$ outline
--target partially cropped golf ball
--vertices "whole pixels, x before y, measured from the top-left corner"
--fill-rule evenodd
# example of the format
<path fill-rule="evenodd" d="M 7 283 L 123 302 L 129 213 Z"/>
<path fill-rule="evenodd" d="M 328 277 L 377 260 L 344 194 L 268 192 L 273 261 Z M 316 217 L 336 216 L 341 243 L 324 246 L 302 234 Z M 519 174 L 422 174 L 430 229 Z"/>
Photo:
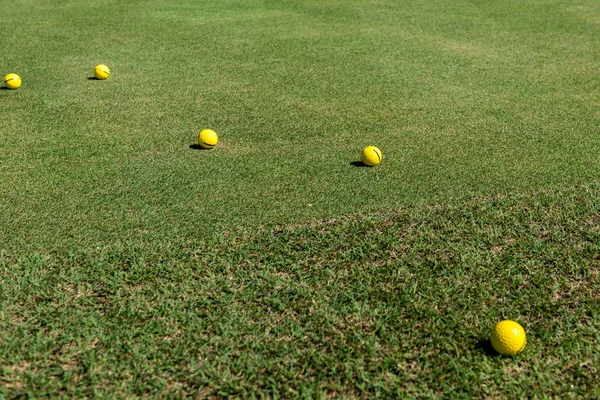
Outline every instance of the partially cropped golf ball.
<path fill-rule="evenodd" d="M 521 325 L 514 321 L 509 320 L 505 320 L 497 323 L 492 332 L 490 338 L 491 343 L 494 349 L 500 354 L 513 356 L 521 352 L 525 348 L 527 340 L 525 331 Z"/>
<path fill-rule="evenodd" d="M 372 167 L 377 165 L 381 163 L 383 157 L 381 150 L 374 146 L 368 146 L 362 151 L 361 161 L 366 165 Z"/>
<path fill-rule="evenodd" d="M 199 133 L 198 142 L 201 147 L 205 149 L 211 149 L 215 147 L 219 141 L 218 136 L 215 131 L 214 131 L 210 129 L 204 129 Z"/>
<path fill-rule="evenodd" d="M 103 80 L 107 79 L 110 75 L 110 70 L 107 65 L 102 64 L 98 64 L 94 69 L 94 75 L 96 79 Z"/>
<path fill-rule="evenodd" d="M 4 82 L 5 86 L 9 89 L 17 89 L 21 86 L 22 82 L 21 78 L 17 74 L 13 73 L 10 73 L 4 77 Z"/>

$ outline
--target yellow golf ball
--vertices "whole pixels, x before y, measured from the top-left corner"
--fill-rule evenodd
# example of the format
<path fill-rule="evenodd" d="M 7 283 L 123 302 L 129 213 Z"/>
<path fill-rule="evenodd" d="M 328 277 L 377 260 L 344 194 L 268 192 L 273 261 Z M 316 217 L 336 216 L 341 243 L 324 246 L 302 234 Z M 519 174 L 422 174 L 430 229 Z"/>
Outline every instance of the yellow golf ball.
<path fill-rule="evenodd" d="M 497 324 L 492 331 L 490 338 L 491 343 L 494 349 L 500 354 L 513 356 L 521 352 L 526 347 L 526 334 L 522 326 L 516 322 L 509 320 L 504 320 Z"/>
<path fill-rule="evenodd" d="M 211 149 L 215 147 L 217 145 L 218 141 L 218 136 L 215 131 L 214 131 L 210 129 L 204 129 L 199 133 L 198 142 L 201 147 L 205 149 Z"/>
<path fill-rule="evenodd" d="M 381 150 L 374 146 L 368 146 L 362 151 L 361 161 L 366 165 L 372 167 L 377 165 L 381 163 L 383 157 Z"/>
<path fill-rule="evenodd" d="M 20 87 L 22 83 L 21 79 L 18 75 L 14 73 L 10 73 L 4 77 L 4 83 L 7 88 L 12 89 L 16 89 Z"/>
<path fill-rule="evenodd" d="M 107 66 L 103 64 L 98 64 L 94 69 L 94 75 L 96 79 L 103 80 L 107 79 L 110 75 L 110 70 Z"/>

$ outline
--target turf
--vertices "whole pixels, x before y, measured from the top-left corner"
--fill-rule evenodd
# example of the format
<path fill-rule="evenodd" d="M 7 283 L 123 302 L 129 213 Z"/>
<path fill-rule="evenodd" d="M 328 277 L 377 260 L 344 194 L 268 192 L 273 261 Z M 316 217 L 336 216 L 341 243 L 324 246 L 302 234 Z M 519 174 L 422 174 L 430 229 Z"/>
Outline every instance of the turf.
<path fill-rule="evenodd" d="M 600 46 L 599 4 L 594 0 L 560 1 L 373 1 L 346 0 L 278 1 L 56 1 L 51 4 L 26 0 L 4 12 L 0 32 L 5 50 L 0 59 L 1 73 L 19 72 L 24 84 L 18 91 L 0 90 L 0 224 L 5 245 L 18 251 L 81 248 L 100 242 L 150 236 L 158 240 L 167 236 L 188 237 L 243 226 L 306 221 L 381 208 L 442 202 L 488 193 L 506 193 L 529 188 L 560 187 L 593 182 L 600 172 L 598 157 Z M 385 162 L 374 170 L 354 166 L 364 146 L 374 144 L 383 150 Z M 218 148 L 209 152 L 190 149 L 200 128 L 216 129 L 222 139 Z M 108 81 L 89 80 L 95 64 L 107 63 L 114 73 Z"/>
<path fill-rule="evenodd" d="M 559 191 L 532 192 L 522 195 L 477 198 L 458 206 L 416 207 L 294 226 L 286 225 L 249 232 L 216 236 L 206 242 L 175 243 L 158 247 L 142 242 L 93 249 L 79 254 L 39 254 L 15 259 L 4 254 L 0 259 L 0 394 L 46 396 L 174 397 L 189 396 L 205 397 L 276 398 L 468 397 L 513 398 L 550 396 L 560 398 L 600 396 L 598 380 L 600 321 L 600 281 L 598 268 L 600 249 L 600 184 Z M 505 318 L 520 322 L 528 333 L 528 346 L 515 359 L 496 355 L 489 346 L 488 335 L 495 322 Z"/>
<path fill-rule="evenodd" d="M 0 92 L 0 397 L 305 397 L 600 397 L 598 382 L 599 234 L 600 12 L 598 1 L 361 0 L 52 1 L 21 0 L 2 10 L 0 29 L 3 45 L 0 75 L 16 71 L 24 81 L 20 90 Z M 525 325 L 530 341 L 524 353 L 512 359 L 494 355 L 487 338 L 492 325 L 504 317 Z M 357 161 L 364 146 L 377 145 L 384 153 L 384 162 L 376 168 L 361 167 Z M 220 145 L 208 152 L 194 148 L 199 130 L 210 127 L 220 134 Z M 107 81 L 91 80 L 94 65 L 106 63 L 113 73 Z"/>

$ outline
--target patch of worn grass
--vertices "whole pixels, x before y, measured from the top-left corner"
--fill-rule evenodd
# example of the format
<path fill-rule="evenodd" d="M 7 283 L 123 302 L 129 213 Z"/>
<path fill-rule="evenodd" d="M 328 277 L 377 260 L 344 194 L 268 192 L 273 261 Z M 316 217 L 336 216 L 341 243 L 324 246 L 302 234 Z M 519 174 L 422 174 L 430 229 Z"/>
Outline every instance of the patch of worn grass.
<path fill-rule="evenodd" d="M 458 206 L 432 205 L 338 218 L 333 220 L 224 233 L 206 241 L 140 242 L 109 245 L 74 253 L 36 253 L 26 257 L 3 253 L 0 262 L 0 389 L 8 398 L 31 393 L 37 396 L 78 395 L 144 396 L 148 394 L 249 397 L 426 397 L 477 396 L 510 398 L 547 395 L 565 397 L 600 395 L 597 378 L 600 355 L 598 348 L 600 297 L 599 259 L 600 255 L 600 185 L 594 185 L 559 191 L 533 191 L 521 194 L 475 198 Z M 491 327 L 504 317 L 520 322 L 528 333 L 528 345 L 523 353 L 511 359 L 494 354 L 487 340 Z"/>

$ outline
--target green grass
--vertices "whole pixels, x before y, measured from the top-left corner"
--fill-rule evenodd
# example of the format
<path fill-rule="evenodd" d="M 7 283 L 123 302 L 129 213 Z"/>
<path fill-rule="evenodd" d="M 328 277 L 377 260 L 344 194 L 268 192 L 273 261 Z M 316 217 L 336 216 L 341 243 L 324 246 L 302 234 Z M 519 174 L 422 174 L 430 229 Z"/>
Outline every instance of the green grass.
<path fill-rule="evenodd" d="M 208 241 L 184 242 L 160 246 L 142 242 L 96 248 L 77 254 L 40 254 L 17 258 L 5 255 L 0 258 L 0 387 L 12 396 L 31 394 L 38 396 L 167 396 L 306 397 L 473 397 L 510 398 L 552 396 L 559 398 L 600 396 L 597 377 L 600 358 L 598 347 L 600 300 L 599 256 L 600 252 L 600 185 L 562 190 L 473 199 L 460 206 L 428 206 L 340 218 L 336 220 L 219 235 Z M 511 359 L 492 352 L 487 338 L 494 323 L 507 317 L 523 324 L 529 337 L 525 352 Z"/>
<path fill-rule="evenodd" d="M 129 396 L 348 397 L 447 397 L 600 396 L 598 384 L 599 238 L 600 4 L 593 0 L 439 0 L 305 0 L 51 1 L 23 0 L 2 9 L 0 75 L 15 71 L 24 79 L 21 89 L 0 91 L 0 396 Z M 511 360 L 493 355 L 486 339 L 492 325 L 503 317 L 523 323 L 531 339 L 525 353 Z M 382 149 L 385 161 L 375 169 L 355 166 L 363 147 L 373 144 Z M 212 151 L 190 149 L 202 128 L 217 130 L 221 143 Z M 106 82 L 88 79 L 99 62 L 107 64 L 113 73 Z"/>
<path fill-rule="evenodd" d="M 310 220 L 382 208 L 450 201 L 480 194 L 589 183 L 600 174 L 598 159 L 600 44 L 599 5 L 594 1 L 414 1 L 191 1 L 60 1 L 49 5 L 31 0 L 21 2 L 4 14 L 0 28 L 5 50 L 0 60 L 1 73 L 18 72 L 25 82 L 18 91 L 0 91 L 0 224 L 5 246 L 17 251 L 80 248 L 99 242 L 149 236 L 156 238 L 205 235 L 235 227 Z M 364 145 L 375 144 L 383 150 L 385 161 L 377 170 L 352 167 Z M 211 127 L 221 135 L 221 145 L 209 153 L 189 149 L 200 128 Z M 97 63 L 107 63 L 114 74 L 105 82 L 87 80 Z"/>

